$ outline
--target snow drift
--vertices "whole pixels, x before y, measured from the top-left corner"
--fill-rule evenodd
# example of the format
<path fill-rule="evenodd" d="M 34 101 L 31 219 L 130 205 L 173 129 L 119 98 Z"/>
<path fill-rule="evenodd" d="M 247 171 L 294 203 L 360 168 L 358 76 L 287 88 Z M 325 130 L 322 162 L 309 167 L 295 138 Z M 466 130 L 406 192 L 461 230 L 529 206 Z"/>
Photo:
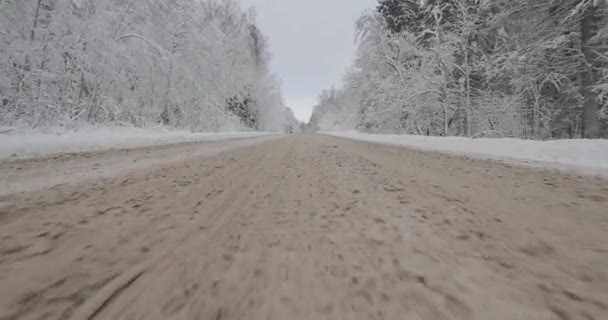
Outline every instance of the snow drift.
<path fill-rule="evenodd" d="M 577 168 L 596 173 L 608 173 L 608 140 L 567 140 L 537 141 L 514 139 L 489 139 L 485 138 L 475 139 L 460 137 L 438 137 L 403 135 L 378 135 L 366 134 L 353 131 L 346 132 L 328 132 L 330 135 L 364 141 L 412 147 L 428 150 L 470 155 L 481 158 L 500 159 L 534 162 L 539 165 L 556 168 Z"/>
<path fill-rule="evenodd" d="M 68 153 L 105 150 L 115 148 L 131 148 L 173 143 L 203 141 L 211 141 L 251 137 L 278 133 L 258 132 L 234 132 L 212 133 L 195 133 L 187 131 L 172 130 L 162 127 L 145 129 L 130 127 L 86 127 L 76 130 L 68 130 L 57 128 L 48 128 L 35 130 L 29 129 L 0 128 L 0 159 L 13 156 L 26 157 L 33 157 L 46 154 L 50 154 L 63 152 Z"/>

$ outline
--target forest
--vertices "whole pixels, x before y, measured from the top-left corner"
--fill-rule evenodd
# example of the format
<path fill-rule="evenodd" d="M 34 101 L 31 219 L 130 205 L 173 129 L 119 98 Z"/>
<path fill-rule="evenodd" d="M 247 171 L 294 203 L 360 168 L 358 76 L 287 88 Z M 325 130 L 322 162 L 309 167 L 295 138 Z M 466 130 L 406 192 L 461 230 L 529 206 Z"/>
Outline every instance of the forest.
<path fill-rule="evenodd" d="M 344 73 L 342 86 L 322 91 L 308 130 L 338 130 L 353 129 L 373 133 L 390 133 L 437 136 L 502 137 L 533 139 L 608 138 L 608 47 L 607 4 L 604 0 L 379 0 L 377 6 L 364 13 L 357 22 L 357 56 L 351 67 Z"/>
<path fill-rule="evenodd" d="M 255 10 L 244 11 L 236 1 L 189 0 L 0 0 L 0 125 L 34 128 L 45 126 L 76 128 L 85 125 L 111 125 L 144 127 L 154 125 L 197 131 L 258 130 L 274 131 L 289 130 L 297 125 L 292 113 L 283 105 L 278 78 L 269 71 L 270 56 L 266 39 L 257 26 Z"/>

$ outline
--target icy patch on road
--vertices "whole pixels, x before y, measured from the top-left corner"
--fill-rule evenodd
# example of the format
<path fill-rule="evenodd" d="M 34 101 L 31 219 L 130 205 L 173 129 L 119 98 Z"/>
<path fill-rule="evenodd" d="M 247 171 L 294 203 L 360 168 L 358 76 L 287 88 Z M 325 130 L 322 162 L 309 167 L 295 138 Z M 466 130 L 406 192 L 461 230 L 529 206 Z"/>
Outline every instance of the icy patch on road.
<path fill-rule="evenodd" d="M 471 155 L 480 158 L 516 160 L 522 162 L 535 162 L 531 164 L 555 168 L 580 168 L 599 173 L 608 173 L 608 140 L 584 140 L 580 139 L 568 140 L 536 141 L 504 138 L 498 139 L 481 138 L 475 139 L 460 137 L 437 137 L 402 135 L 373 135 L 350 131 L 348 132 L 328 132 L 327 134 L 335 136 L 370 142 L 411 147 L 427 150 Z"/>
<path fill-rule="evenodd" d="M 68 130 L 60 128 L 26 129 L 0 127 L 0 159 L 17 156 L 21 158 L 26 157 L 34 157 L 47 154 L 98 151 L 113 149 L 132 148 L 184 142 L 210 141 L 261 136 L 278 133 L 255 132 L 194 133 L 187 131 L 172 130 L 160 127 L 147 129 L 128 127 L 87 127 L 76 130 Z"/>

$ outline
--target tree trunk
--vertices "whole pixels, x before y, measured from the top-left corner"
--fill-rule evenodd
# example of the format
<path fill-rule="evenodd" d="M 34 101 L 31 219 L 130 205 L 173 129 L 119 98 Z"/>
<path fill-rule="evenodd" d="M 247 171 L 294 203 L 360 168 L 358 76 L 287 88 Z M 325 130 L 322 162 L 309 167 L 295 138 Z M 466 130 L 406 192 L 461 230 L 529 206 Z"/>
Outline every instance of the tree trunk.
<path fill-rule="evenodd" d="M 540 88 L 537 87 L 535 83 L 531 83 L 532 89 L 532 91 L 534 96 L 533 115 L 533 138 L 537 140 L 541 140 L 540 131 L 540 101 L 541 97 L 540 92 Z"/>
<path fill-rule="evenodd" d="M 472 118 L 471 120 L 472 114 L 471 104 L 470 85 L 470 74 L 469 63 L 468 40 L 468 36 L 467 36 L 464 55 L 465 60 L 464 63 L 465 70 L 466 102 L 465 110 L 466 118 L 466 133 L 467 137 L 472 137 Z"/>
<path fill-rule="evenodd" d="M 37 0 L 37 6 L 36 6 L 34 18 L 33 25 L 30 35 L 30 41 L 33 41 L 35 38 L 35 33 L 37 26 L 39 18 L 41 5 L 42 0 Z"/>
<path fill-rule="evenodd" d="M 170 95 L 172 86 L 172 82 L 173 64 L 170 56 L 169 59 L 169 72 L 168 72 L 166 88 L 165 95 L 163 99 L 163 111 L 161 115 L 162 120 L 164 125 L 170 125 L 172 120 L 172 111 L 170 107 L 171 102 L 170 99 Z"/>
<path fill-rule="evenodd" d="M 582 115 L 583 126 L 582 131 L 583 138 L 594 139 L 599 137 L 599 101 L 598 99 L 599 93 L 592 87 L 598 84 L 600 75 L 596 65 L 598 58 L 598 54 L 593 46 L 592 39 L 597 33 L 601 24 L 600 7 L 605 5 L 605 1 L 599 1 L 594 5 L 590 5 L 581 20 L 581 49 L 585 59 L 583 63 L 581 74 L 581 94 L 584 100 Z"/>
<path fill-rule="evenodd" d="M 447 106 L 445 101 L 441 101 L 442 108 L 443 122 L 443 136 L 447 137 L 449 134 L 449 121 L 447 113 Z"/>
<path fill-rule="evenodd" d="M 439 86 L 440 96 L 439 94 L 440 101 L 439 101 L 442 107 L 443 123 L 443 136 L 445 137 L 449 136 L 449 128 L 448 109 L 447 102 L 448 98 L 447 87 L 443 83 Z M 441 44 L 441 26 L 442 16 L 435 14 L 434 17 L 436 22 L 435 29 L 436 41 L 436 45 L 438 49 Z M 442 76 L 447 78 L 446 74 L 450 74 L 444 69 L 444 65 L 442 62 L 438 53 L 437 54 L 437 58 L 438 68 Z"/>

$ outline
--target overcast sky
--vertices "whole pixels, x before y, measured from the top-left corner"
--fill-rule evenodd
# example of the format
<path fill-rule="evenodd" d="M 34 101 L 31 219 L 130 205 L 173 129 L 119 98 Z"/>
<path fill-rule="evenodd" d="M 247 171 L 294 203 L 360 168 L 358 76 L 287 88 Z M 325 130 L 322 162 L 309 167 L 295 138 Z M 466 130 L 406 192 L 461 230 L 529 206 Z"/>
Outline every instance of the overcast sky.
<path fill-rule="evenodd" d="M 320 92 L 334 84 L 338 85 L 344 70 L 351 64 L 354 54 L 355 21 L 366 10 L 375 6 L 376 0 L 241 0 L 244 8 L 256 7 L 258 25 L 268 39 L 273 57 L 272 69 L 282 80 L 282 90 L 286 104 L 293 109 L 296 116 L 299 120 L 307 122 Z"/>

